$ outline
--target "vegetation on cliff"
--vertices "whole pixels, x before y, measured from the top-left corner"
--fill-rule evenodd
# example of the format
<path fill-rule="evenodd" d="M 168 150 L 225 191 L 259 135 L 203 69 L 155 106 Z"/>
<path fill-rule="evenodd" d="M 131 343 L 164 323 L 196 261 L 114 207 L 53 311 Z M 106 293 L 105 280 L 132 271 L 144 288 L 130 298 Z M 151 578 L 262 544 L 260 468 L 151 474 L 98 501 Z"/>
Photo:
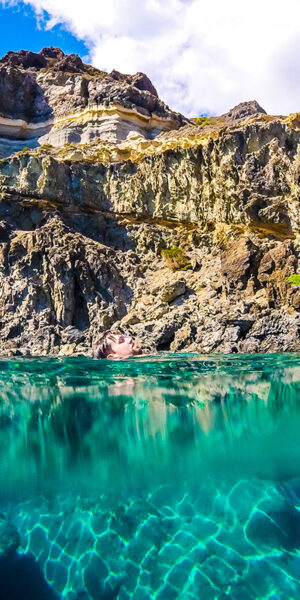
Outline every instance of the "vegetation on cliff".
<path fill-rule="evenodd" d="M 300 274 L 293 274 L 287 279 L 288 283 L 292 284 L 293 285 L 300 286 Z"/>
<path fill-rule="evenodd" d="M 240 352 L 300 350 L 300 209 L 299 205 L 300 133 L 298 113 L 284 117 L 268 116 L 256 101 L 242 103 L 221 117 L 200 118 L 191 122 L 163 107 L 152 84 L 145 75 L 98 74 L 76 59 L 49 49 L 38 57 L 15 52 L 1 60 L 2 85 L 11 85 L 7 109 L 13 122 L 17 115 L 14 103 L 27 75 L 31 92 L 37 79 L 44 87 L 44 97 L 40 104 L 34 94 L 28 95 L 26 109 L 38 119 L 37 105 L 43 118 L 44 98 L 51 98 L 53 110 L 68 116 L 56 130 L 55 145 L 44 139 L 37 148 L 16 150 L 12 139 L 1 141 L 10 155 L 0 161 L 0 310 L 1 318 L 0 353 L 61 354 L 88 353 L 94 340 L 105 328 L 116 328 L 138 337 L 144 349 Z M 108 105 L 120 97 L 127 111 L 114 112 L 115 124 L 122 138 L 120 142 L 97 138 L 98 114 L 85 111 L 85 123 L 68 110 L 85 106 L 86 99 L 81 90 L 93 90 L 97 82 Z M 150 133 L 154 139 L 145 139 L 135 116 L 144 107 L 149 112 L 155 110 L 156 102 L 170 117 L 171 131 Z M 79 143 L 84 126 L 94 141 Z M 76 131 L 81 131 L 78 140 L 71 138 Z M 64 94 L 58 108 L 58 92 Z M 81 92 L 74 92 L 75 79 Z M 112 127 L 113 119 L 105 124 Z"/>

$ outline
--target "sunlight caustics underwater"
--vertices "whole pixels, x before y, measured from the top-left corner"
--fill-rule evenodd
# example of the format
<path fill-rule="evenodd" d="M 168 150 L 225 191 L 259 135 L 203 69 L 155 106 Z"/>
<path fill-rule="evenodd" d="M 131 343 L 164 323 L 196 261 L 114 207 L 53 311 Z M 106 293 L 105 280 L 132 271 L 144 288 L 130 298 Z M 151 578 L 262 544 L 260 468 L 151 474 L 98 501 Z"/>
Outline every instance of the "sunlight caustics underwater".
<path fill-rule="evenodd" d="M 44 600 L 58 598 L 69 600 L 136 600 L 283 599 L 300 598 L 300 355 L 210 356 L 166 354 L 123 361 L 96 361 L 86 358 L 0 360 L 0 429 L 0 600 Z"/>

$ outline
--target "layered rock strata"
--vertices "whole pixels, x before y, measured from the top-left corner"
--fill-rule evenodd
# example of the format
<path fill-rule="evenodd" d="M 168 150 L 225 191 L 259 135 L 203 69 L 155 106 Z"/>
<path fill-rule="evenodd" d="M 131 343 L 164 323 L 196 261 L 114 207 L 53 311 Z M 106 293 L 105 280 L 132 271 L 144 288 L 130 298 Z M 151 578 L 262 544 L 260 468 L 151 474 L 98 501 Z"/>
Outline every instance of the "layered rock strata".
<path fill-rule="evenodd" d="M 0 348 L 2 353 L 65 354 L 89 352 L 99 333 L 108 328 L 120 329 L 138 337 L 142 347 L 154 350 L 186 350 L 206 352 L 300 351 L 300 288 L 288 282 L 289 276 L 300 272 L 300 202 L 299 198 L 300 158 L 300 114 L 284 117 L 268 116 L 256 102 L 243 103 L 221 117 L 199 118 L 183 126 L 184 119 L 174 117 L 155 95 L 151 82 L 144 76 L 123 76 L 102 74 L 108 101 L 101 99 L 103 110 L 115 115 L 115 127 L 126 127 L 111 103 L 110 86 L 115 85 L 114 102 L 122 97 L 122 111 L 139 115 L 139 119 L 156 126 L 154 113 L 161 119 L 175 118 L 174 128 L 151 139 L 141 139 L 137 131 L 119 143 L 97 138 L 86 144 L 73 143 L 55 147 L 46 144 L 34 149 L 26 149 L 0 161 L 0 223 L 1 331 Z M 71 60 L 78 71 L 80 64 L 69 57 L 53 58 L 53 67 L 28 66 L 25 60 L 40 60 L 17 53 L 6 57 L 4 69 L 16 69 L 15 60 L 23 60 L 20 71 L 51 79 L 66 75 L 60 66 Z M 60 105 L 55 99 L 51 109 L 74 135 L 79 126 L 75 118 L 59 115 Z M 75 107 L 77 100 L 70 100 L 68 88 L 61 85 L 65 97 L 61 104 Z M 136 87 L 136 105 L 129 106 L 123 98 Z M 157 99 L 156 114 L 144 106 L 152 97 Z M 59 127 L 53 126 L 52 133 L 61 144 L 64 136 Z M 89 108 L 79 107 L 87 117 L 86 128 L 91 127 Z M 38 110 L 28 106 L 26 115 L 31 111 L 38 123 Z M 92 73 L 90 82 L 99 81 L 99 76 Z M 17 117 L 25 116 L 22 104 Z M 182 257 L 174 261 L 174 250 Z M 83 73 L 92 68 L 82 65 Z"/>
<path fill-rule="evenodd" d="M 142 72 L 135 75 L 123 75 L 115 70 L 109 74 L 84 64 L 77 55 L 66 56 L 62 51 L 56 48 L 45 48 L 39 53 L 24 51 L 10 52 L 0 60 L 0 138 L 14 141 L 11 151 L 15 150 L 16 140 L 20 140 L 18 150 L 22 149 L 22 140 L 31 140 L 31 144 L 36 146 L 46 143 L 58 146 L 68 143 L 86 143 L 95 138 L 118 142 L 133 135 L 145 138 L 152 138 L 162 131 L 176 128 L 187 122 L 182 115 L 172 112 L 158 97 L 157 92 L 149 79 Z M 0 153 L 4 156 L 11 154 L 9 144 L 0 141 Z"/>

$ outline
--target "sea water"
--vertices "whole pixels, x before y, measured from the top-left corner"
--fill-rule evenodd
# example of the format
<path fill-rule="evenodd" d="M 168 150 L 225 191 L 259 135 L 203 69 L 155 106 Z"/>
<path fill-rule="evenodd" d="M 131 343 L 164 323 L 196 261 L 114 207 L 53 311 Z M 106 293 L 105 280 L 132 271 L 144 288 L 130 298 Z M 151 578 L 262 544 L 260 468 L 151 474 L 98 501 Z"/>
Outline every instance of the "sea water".
<path fill-rule="evenodd" d="M 128 600 L 293 599 L 300 597 L 300 355 L 223 355 L 164 354 L 121 361 L 94 361 L 88 358 L 48 359 L 25 358 L 0 360 L 0 600 Z M 10 537 L 19 541 L 10 545 Z"/>

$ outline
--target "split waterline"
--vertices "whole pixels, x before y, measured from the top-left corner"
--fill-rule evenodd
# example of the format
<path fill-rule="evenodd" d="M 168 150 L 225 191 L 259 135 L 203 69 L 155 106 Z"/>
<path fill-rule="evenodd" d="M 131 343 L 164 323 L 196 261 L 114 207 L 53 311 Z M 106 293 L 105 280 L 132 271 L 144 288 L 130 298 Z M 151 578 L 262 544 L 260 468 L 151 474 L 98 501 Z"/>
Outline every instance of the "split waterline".
<path fill-rule="evenodd" d="M 42 600 L 33 587 L 26 596 L 26 574 L 31 573 L 31 581 L 43 577 L 44 597 L 72 600 L 131 599 L 184 600 L 277 598 L 283 600 L 300 598 L 300 354 L 264 355 L 223 355 L 164 354 L 123 361 L 96 361 L 86 358 L 45 359 L 0 359 L 0 448 L 0 600 Z M 18 598 L 14 583 L 7 575 L 22 561 L 30 561 L 23 572 L 22 597 Z M 19 549 L 7 550 L 7 539 L 19 535 Z M 33 563 L 42 570 L 33 576 Z"/>

